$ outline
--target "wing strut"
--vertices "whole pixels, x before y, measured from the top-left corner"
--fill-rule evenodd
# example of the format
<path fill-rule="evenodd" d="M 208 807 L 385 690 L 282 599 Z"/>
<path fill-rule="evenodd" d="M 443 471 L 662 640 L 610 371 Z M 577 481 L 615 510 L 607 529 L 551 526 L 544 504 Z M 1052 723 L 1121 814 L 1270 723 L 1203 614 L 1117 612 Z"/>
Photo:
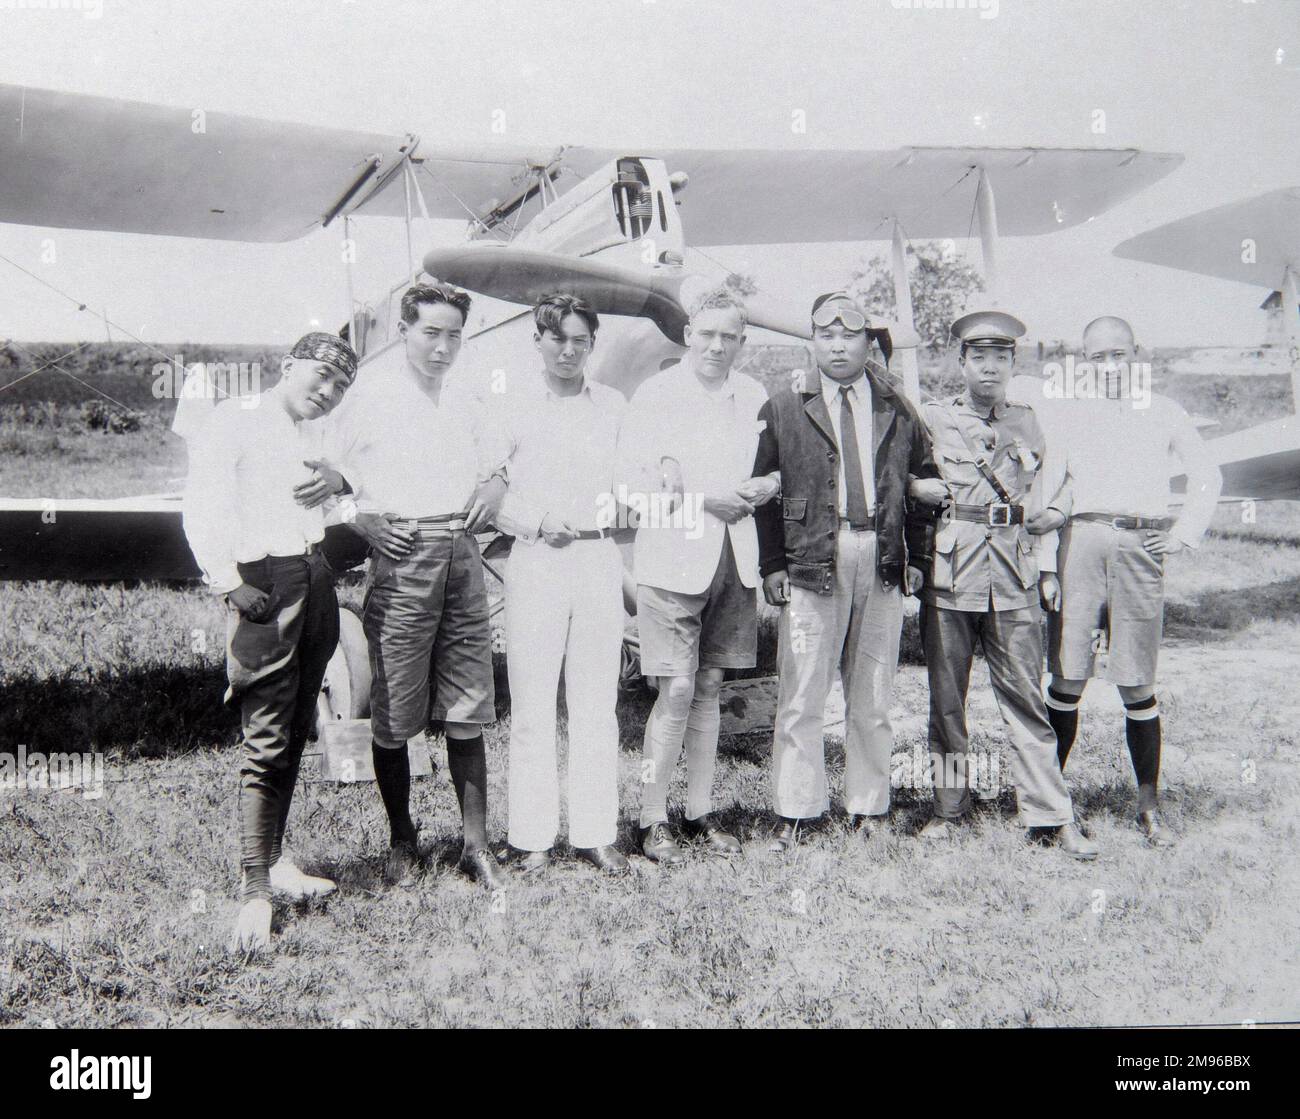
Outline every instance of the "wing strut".
<path fill-rule="evenodd" d="M 977 189 L 977 200 L 982 256 L 984 267 L 985 289 L 988 296 L 987 302 L 990 307 L 999 306 L 999 294 L 995 251 L 998 232 L 995 198 L 987 170 L 982 165 L 979 169 L 979 179 Z"/>
<path fill-rule="evenodd" d="M 1300 281 L 1297 276 L 1297 267 L 1295 262 L 1288 262 L 1284 270 L 1283 282 L 1281 292 L 1283 315 L 1287 330 L 1292 393 L 1292 411 L 1300 414 Z"/>
<path fill-rule="evenodd" d="M 914 312 L 906 264 L 906 246 L 900 222 L 895 218 L 892 222 L 892 268 L 896 318 L 898 329 L 897 334 L 891 333 L 894 353 L 898 355 L 904 395 L 916 405 L 921 404 L 917 350 L 920 340 L 915 327 Z"/>
<path fill-rule="evenodd" d="M 891 332 L 894 350 L 898 357 L 898 370 L 902 378 L 904 394 L 917 405 L 921 402 L 917 351 L 920 341 L 915 325 L 914 311 L 906 264 L 906 239 L 899 219 L 895 216 L 890 219 L 892 226 L 891 261 L 897 332 Z M 976 197 L 976 213 L 978 217 L 985 286 L 989 306 L 998 306 L 996 251 L 998 228 L 995 197 L 987 169 L 981 165 L 976 168 L 979 174 Z"/>
<path fill-rule="evenodd" d="M 354 290 L 353 266 L 355 254 L 350 223 L 351 219 L 350 215 L 344 215 L 344 256 L 348 304 L 348 341 L 356 350 L 359 357 L 363 351 L 363 342 L 358 333 L 358 320 Z"/>

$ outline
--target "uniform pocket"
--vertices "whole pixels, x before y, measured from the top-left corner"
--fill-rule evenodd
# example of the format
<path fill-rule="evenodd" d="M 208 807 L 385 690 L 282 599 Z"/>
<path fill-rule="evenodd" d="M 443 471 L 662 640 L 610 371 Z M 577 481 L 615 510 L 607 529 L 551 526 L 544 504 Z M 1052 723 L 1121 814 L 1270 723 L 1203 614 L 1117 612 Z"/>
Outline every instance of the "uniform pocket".
<path fill-rule="evenodd" d="M 1024 589 L 1028 590 L 1034 588 L 1037 584 L 1039 573 L 1037 559 L 1033 552 L 1033 547 L 1026 534 L 1022 531 L 1018 536 L 1016 553 L 1019 578 Z"/>
<path fill-rule="evenodd" d="M 940 461 L 940 471 L 944 480 L 954 488 L 968 490 L 978 485 L 983 477 L 973 456 L 965 451 L 952 450 L 945 448 L 937 448 L 936 453 Z"/>
<path fill-rule="evenodd" d="M 931 589 L 948 591 L 954 588 L 957 531 L 956 524 L 952 522 L 941 522 L 941 526 L 935 536 L 933 548 L 934 555 L 930 583 Z"/>
<path fill-rule="evenodd" d="M 784 519 L 802 522 L 805 518 L 807 509 L 807 499 L 799 498 L 785 498 L 783 502 L 783 515 Z"/>

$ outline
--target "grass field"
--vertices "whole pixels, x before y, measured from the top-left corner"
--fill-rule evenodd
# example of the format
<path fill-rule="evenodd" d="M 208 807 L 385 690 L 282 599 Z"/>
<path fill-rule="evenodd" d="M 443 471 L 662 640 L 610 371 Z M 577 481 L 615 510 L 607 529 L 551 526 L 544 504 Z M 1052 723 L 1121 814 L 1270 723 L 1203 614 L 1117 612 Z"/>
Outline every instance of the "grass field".
<path fill-rule="evenodd" d="M 437 743 L 438 774 L 413 786 L 431 867 L 415 890 L 386 889 L 379 878 L 387 831 L 373 785 L 300 785 L 289 836 L 303 866 L 339 879 L 340 894 L 323 902 L 277 908 L 274 950 L 249 962 L 223 952 L 235 905 L 235 727 L 222 709 L 221 612 L 199 589 L 0 583 L 0 749 L 101 750 L 109 762 L 104 796 L 86 800 L 77 790 L 0 792 L 0 1025 L 316 1025 L 757 1026 L 774 1025 L 1007 1026 L 1263 1021 L 1300 1016 L 1300 867 L 1296 862 L 1300 704 L 1295 687 L 1300 618 L 1300 506 L 1261 505 L 1254 525 L 1225 507 L 1201 552 L 1172 559 L 1161 693 L 1165 727 L 1165 810 L 1183 842 L 1169 853 L 1147 850 L 1129 824 L 1135 801 L 1114 690 L 1091 689 L 1068 779 L 1102 858 L 1087 866 L 1022 844 L 1008 791 L 981 803 L 975 823 L 957 841 L 927 847 L 914 834 L 929 811 L 926 789 L 901 786 L 888 825 L 863 841 L 835 815 L 790 857 L 769 856 L 768 735 L 724 740 L 716 800 L 748 848 L 729 863 L 696 856 L 672 872 L 634 857 L 632 877 L 613 882 L 572 861 L 492 898 L 454 872 L 458 814 Z M 181 465 L 159 425 L 126 435 L 68 430 L 57 459 L 36 452 L 17 465 L 6 448 L 2 492 L 61 493 L 52 481 L 98 486 L 95 497 L 150 489 Z M 634 692 L 621 704 L 622 847 L 632 850 L 640 739 L 649 699 Z M 905 662 L 895 695 L 896 750 L 905 758 L 924 742 L 927 693 L 923 667 Z M 492 836 L 503 839 L 509 706 L 502 694 L 500 721 L 488 731 Z M 979 663 L 971 703 L 974 748 L 1000 753 L 1005 740 Z M 837 795 L 842 743 L 827 740 Z M 17 441 L 59 434 L 14 424 Z"/>

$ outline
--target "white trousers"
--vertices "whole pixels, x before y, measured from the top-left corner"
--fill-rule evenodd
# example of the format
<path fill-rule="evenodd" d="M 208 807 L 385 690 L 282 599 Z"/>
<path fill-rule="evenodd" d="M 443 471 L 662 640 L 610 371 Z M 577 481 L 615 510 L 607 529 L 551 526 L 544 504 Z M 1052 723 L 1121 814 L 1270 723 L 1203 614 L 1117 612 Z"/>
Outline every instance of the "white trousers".
<path fill-rule="evenodd" d="M 893 732 L 889 714 L 904 610 L 901 589 L 884 587 L 876 568 L 876 534 L 840 529 L 838 540 L 834 593 L 826 596 L 792 585 L 789 603 L 782 609 L 778 630 L 779 691 L 773 748 L 773 797 L 776 814 L 798 820 L 818 817 L 829 809 L 823 732 L 825 704 L 836 670 L 840 673 L 845 701 L 845 810 L 851 814 L 878 815 L 888 812 Z"/>
<path fill-rule="evenodd" d="M 570 845 L 579 849 L 612 844 L 616 837 L 618 810 L 617 776 L 618 728 L 615 713 L 624 622 L 621 555 L 616 545 L 608 539 L 575 541 L 558 549 L 541 542 L 514 545 L 508 565 L 505 601 L 505 625 L 511 705 L 511 731 L 509 751 L 508 836 L 511 845 L 525 852 L 550 849 L 559 830 L 560 802 L 556 736 L 559 675 L 563 664 L 568 715 L 567 789 Z"/>

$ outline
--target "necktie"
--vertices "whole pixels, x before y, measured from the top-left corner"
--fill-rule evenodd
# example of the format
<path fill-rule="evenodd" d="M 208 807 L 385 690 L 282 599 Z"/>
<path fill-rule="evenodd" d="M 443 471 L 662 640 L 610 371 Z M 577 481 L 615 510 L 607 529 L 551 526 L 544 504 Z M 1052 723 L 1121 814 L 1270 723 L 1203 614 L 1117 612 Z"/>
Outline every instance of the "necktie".
<path fill-rule="evenodd" d="M 848 385 L 840 388 L 841 404 L 841 452 L 844 471 L 846 495 L 846 516 L 850 521 L 861 524 L 868 522 L 869 516 L 853 410 Z"/>

